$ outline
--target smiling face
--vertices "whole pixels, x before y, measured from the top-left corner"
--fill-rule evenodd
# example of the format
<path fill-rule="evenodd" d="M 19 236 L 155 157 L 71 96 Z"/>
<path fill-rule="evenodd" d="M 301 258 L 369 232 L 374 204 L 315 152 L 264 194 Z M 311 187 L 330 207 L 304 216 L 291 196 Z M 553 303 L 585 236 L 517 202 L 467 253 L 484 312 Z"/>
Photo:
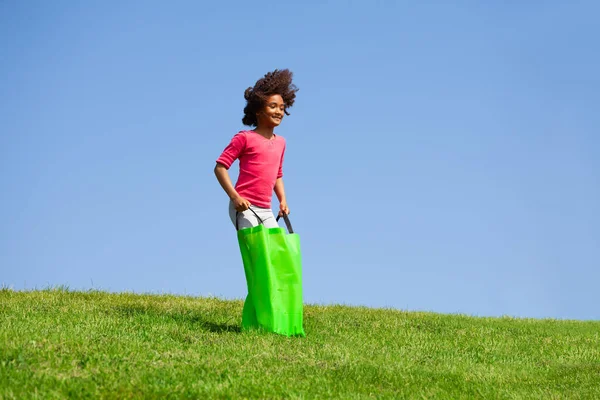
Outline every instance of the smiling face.
<path fill-rule="evenodd" d="M 258 123 L 256 127 L 265 128 L 274 128 L 280 124 L 285 114 L 285 105 L 282 96 L 278 94 L 267 97 L 265 104 L 260 111 L 256 113 Z"/>

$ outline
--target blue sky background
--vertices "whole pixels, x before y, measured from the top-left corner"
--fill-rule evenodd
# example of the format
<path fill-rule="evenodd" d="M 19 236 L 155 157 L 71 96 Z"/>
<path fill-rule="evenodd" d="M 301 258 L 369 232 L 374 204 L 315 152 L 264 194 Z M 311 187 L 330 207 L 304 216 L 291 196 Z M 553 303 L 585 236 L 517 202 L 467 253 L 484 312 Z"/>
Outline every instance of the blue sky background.
<path fill-rule="evenodd" d="M 270 69 L 290 68 L 300 89 L 294 107 L 277 132 L 288 140 L 284 176 L 293 225 L 303 241 L 305 302 L 334 303 L 476 315 L 600 319 L 600 31 L 598 2 L 434 2 L 354 1 L 307 2 L 1 1 L 0 7 L 0 283 L 18 290 L 64 285 L 74 288 L 243 298 L 247 292 L 235 233 L 227 214 L 227 197 L 213 176 L 214 161 L 241 125 L 244 90 Z"/>

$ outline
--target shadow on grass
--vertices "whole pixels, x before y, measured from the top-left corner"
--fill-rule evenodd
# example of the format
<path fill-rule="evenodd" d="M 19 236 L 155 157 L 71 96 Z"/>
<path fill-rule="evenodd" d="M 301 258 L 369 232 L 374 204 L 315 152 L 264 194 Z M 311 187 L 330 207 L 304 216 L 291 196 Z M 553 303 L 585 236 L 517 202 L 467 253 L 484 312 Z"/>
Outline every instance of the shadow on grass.
<path fill-rule="evenodd" d="M 113 308 L 114 312 L 124 317 L 139 319 L 147 319 L 153 321 L 167 322 L 172 321 L 179 325 L 183 325 L 189 327 L 217 333 L 240 333 L 241 331 L 239 324 L 233 324 L 228 322 L 222 323 L 215 321 L 215 316 L 205 315 L 197 311 L 191 310 L 161 310 L 157 308 L 149 306 L 133 305 L 117 306 Z"/>
<path fill-rule="evenodd" d="M 233 332 L 237 333 L 241 332 L 241 330 L 240 326 L 236 325 L 226 324 L 222 324 L 209 322 L 205 322 L 203 326 L 207 330 L 213 332 L 221 333 L 224 332 Z"/>

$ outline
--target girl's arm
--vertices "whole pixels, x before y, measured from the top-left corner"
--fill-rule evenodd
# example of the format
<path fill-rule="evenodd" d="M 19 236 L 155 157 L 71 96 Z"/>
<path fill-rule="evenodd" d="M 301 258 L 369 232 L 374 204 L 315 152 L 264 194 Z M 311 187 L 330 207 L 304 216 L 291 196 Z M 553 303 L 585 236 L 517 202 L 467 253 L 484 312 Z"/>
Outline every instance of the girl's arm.
<path fill-rule="evenodd" d="M 239 195 L 235 189 L 230 179 L 229 174 L 227 168 L 223 164 L 217 163 L 214 169 L 214 172 L 221 186 L 233 202 L 236 210 L 241 212 L 246 210 L 250 207 L 250 202 Z"/>
<path fill-rule="evenodd" d="M 282 178 L 278 178 L 276 181 L 274 189 L 276 195 L 280 203 L 280 210 L 279 215 L 285 214 L 289 214 L 290 212 L 288 207 L 287 204 L 284 185 L 283 180 Z"/>

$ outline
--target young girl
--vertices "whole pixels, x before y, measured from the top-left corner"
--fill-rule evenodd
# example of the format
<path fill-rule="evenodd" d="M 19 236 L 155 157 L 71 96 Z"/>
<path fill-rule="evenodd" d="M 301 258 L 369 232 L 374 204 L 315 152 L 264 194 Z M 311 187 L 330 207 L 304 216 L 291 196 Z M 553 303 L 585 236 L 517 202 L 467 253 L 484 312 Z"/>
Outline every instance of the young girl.
<path fill-rule="evenodd" d="M 241 131 L 235 135 L 217 160 L 214 171 L 218 181 L 230 199 L 229 214 L 233 224 L 239 229 L 257 226 L 262 221 L 266 228 L 279 227 L 271 208 L 272 193 L 275 192 L 280 204 L 279 215 L 289 214 L 282 176 L 283 163 L 286 143 L 284 138 L 274 133 L 274 128 L 280 125 L 284 115 L 289 115 L 288 108 L 293 105 L 298 89 L 292 82 L 292 73 L 287 69 L 270 72 L 256 82 L 255 86 L 247 88 L 244 95 L 247 102 L 242 123 L 255 129 Z M 227 171 L 236 159 L 239 159 L 239 177 L 234 188 Z"/>

